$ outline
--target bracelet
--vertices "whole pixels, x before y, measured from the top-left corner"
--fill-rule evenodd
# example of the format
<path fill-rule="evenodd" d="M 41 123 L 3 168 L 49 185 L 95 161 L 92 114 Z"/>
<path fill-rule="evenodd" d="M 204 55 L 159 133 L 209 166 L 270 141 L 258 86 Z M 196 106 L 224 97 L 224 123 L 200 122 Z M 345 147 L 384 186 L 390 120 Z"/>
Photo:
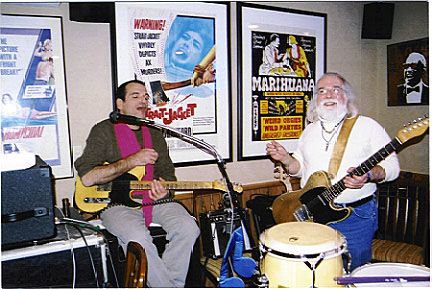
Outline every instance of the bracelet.
<path fill-rule="evenodd" d="M 369 182 L 371 179 L 371 174 L 369 170 L 367 173 L 367 178 L 366 182 Z"/>

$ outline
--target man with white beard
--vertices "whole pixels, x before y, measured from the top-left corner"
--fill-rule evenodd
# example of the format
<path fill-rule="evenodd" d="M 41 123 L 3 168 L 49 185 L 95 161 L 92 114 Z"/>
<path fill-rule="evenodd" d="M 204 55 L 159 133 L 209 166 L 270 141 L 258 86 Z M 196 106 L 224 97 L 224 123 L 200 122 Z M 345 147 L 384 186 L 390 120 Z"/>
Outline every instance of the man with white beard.
<path fill-rule="evenodd" d="M 371 261 L 371 248 L 373 236 L 378 227 L 378 218 L 377 206 L 374 194 L 378 183 L 395 180 L 398 176 L 400 171 L 399 162 L 396 154 L 392 153 L 384 160 L 363 175 L 347 175 L 359 165 L 377 152 L 391 140 L 383 127 L 373 119 L 358 114 L 358 110 L 355 104 L 355 96 L 349 83 L 340 75 L 336 73 L 326 73 L 318 81 L 315 91 L 315 95 L 307 111 L 307 118 L 310 123 L 300 137 L 297 148 L 292 154 L 288 153 L 282 145 L 275 141 L 267 144 L 267 152 L 274 161 L 281 163 L 288 174 L 292 176 L 301 178 L 301 187 L 303 188 L 313 173 L 320 171 L 328 171 L 330 162 L 335 145 L 344 122 L 358 116 L 349 135 L 340 165 L 335 177 L 331 181 L 332 185 L 343 179 L 346 189 L 333 200 L 335 204 L 345 207 L 352 207 L 353 211 L 347 219 L 332 221 L 328 225 L 343 234 L 347 241 L 348 249 L 352 259 L 349 271 Z"/>

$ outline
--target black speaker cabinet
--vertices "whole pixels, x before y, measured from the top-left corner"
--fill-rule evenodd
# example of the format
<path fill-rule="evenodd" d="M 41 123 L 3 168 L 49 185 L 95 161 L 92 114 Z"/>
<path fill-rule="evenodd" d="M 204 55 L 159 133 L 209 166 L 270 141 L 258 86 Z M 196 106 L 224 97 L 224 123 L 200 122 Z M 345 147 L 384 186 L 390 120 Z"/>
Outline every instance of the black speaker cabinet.
<path fill-rule="evenodd" d="M 381 2 L 377 3 L 364 4 L 363 17 L 362 32 L 361 39 L 391 39 L 393 22 L 394 4 L 392 3 L 384 3 Z"/>
<path fill-rule="evenodd" d="M 57 236 L 46 243 L 2 251 L 2 288 L 102 288 L 117 287 L 121 284 L 111 283 L 108 272 L 111 267 L 108 261 L 107 244 L 101 234 L 95 233 L 88 228 L 59 225 Z M 82 234 L 79 233 L 78 227 Z"/>
<path fill-rule="evenodd" d="M 114 2 L 87 2 L 75 3 L 71 2 L 69 5 L 69 10 L 70 20 L 79 22 L 102 23 L 110 23 L 114 21 L 115 13 Z"/>
<path fill-rule="evenodd" d="M 1 212 L 2 216 L 1 235 L 2 247 L 51 237 L 55 235 L 54 212 L 54 201 L 51 168 L 37 156 L 36 165 L 28 169 L 1 172 Z"/>
<path fill-rule="evenodd" d="M 240 211 L 235 211 L 234 218 L 230 208 L 223 210 L 211 211 L 200 214 L 200 223 L 203 252 L 204 256 L 215 259 L 224 256 L 225 250 L 231 235 L 230 234 L 230 229 L 232 220 L 233 218 L 233 231 L 241 226 L 243 227 L 244 244 L 243 251 L 250 251 L 253 245 L 251 244 L 252 240 L 250 237 L 250 226 L 248 210 L 244 209 Z"/>

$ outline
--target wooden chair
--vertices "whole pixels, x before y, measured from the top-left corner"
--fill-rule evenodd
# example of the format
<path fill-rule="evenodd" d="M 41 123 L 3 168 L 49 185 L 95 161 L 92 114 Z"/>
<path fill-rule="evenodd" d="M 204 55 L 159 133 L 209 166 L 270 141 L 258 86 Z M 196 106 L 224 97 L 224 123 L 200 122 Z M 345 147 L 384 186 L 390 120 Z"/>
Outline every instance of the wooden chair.
<path fill-rule="evenodd" d="M 145 251 L 143 247 L 138 243 L 133 241 L 128 243 L 127 249 L 126 262 L 125 281 L 123 287 L 128 288 L 142 288 L 146 287 L 147 279 L 147 260 Z"/>
<path fill-rule="evenodd" d="M 395 262 L 406 263 L 429 266 L 429 235 L 430 231 L 429 226 L 429 175 L 417 174 L 406 172 L 401 172 L 397 180 L 379 185 L 376 195 L 378 204 L 379 223 L 379 227 L 372 244 L 372 262 Z"/>

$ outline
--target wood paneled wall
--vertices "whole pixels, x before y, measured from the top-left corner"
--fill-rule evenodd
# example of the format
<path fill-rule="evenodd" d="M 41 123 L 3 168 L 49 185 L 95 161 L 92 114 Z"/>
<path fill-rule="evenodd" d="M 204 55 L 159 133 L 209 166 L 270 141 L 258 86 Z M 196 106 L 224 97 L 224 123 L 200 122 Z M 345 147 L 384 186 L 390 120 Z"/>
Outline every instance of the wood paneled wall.
<path fill-rule="evenodd" d="M 190 213 L 194 215 L 199 223 L 199 214 L 205 212 L 217 210 L 226 208 L 223 203 L 224 199 L 224 192 L 222 192 L 211 190 L 199 190 L 188 193 L 178 194 L 174 198 L 183 203 Z M 287 191 L 287 187 L 284 182 L 277 180 L 273 181 L 259 183 L 244 185 L 242 193 L 237 195 L 238 200 L 242 208 L 246 208 L 246 202 L 250 199 L 252 195 L 259 194 L 269 195 L 272 196 L 280 194 Z M 249 210 L 249 216 L 251 232 L 255 244 L 258 244 L 257 235 L 253 222 L 253 218 Z M 299 189 L 299 179 L 291 179 L 290 184 L 293 190 Z M 201 249 L 202 247 L 202 240 L 201 242 Z"/>

